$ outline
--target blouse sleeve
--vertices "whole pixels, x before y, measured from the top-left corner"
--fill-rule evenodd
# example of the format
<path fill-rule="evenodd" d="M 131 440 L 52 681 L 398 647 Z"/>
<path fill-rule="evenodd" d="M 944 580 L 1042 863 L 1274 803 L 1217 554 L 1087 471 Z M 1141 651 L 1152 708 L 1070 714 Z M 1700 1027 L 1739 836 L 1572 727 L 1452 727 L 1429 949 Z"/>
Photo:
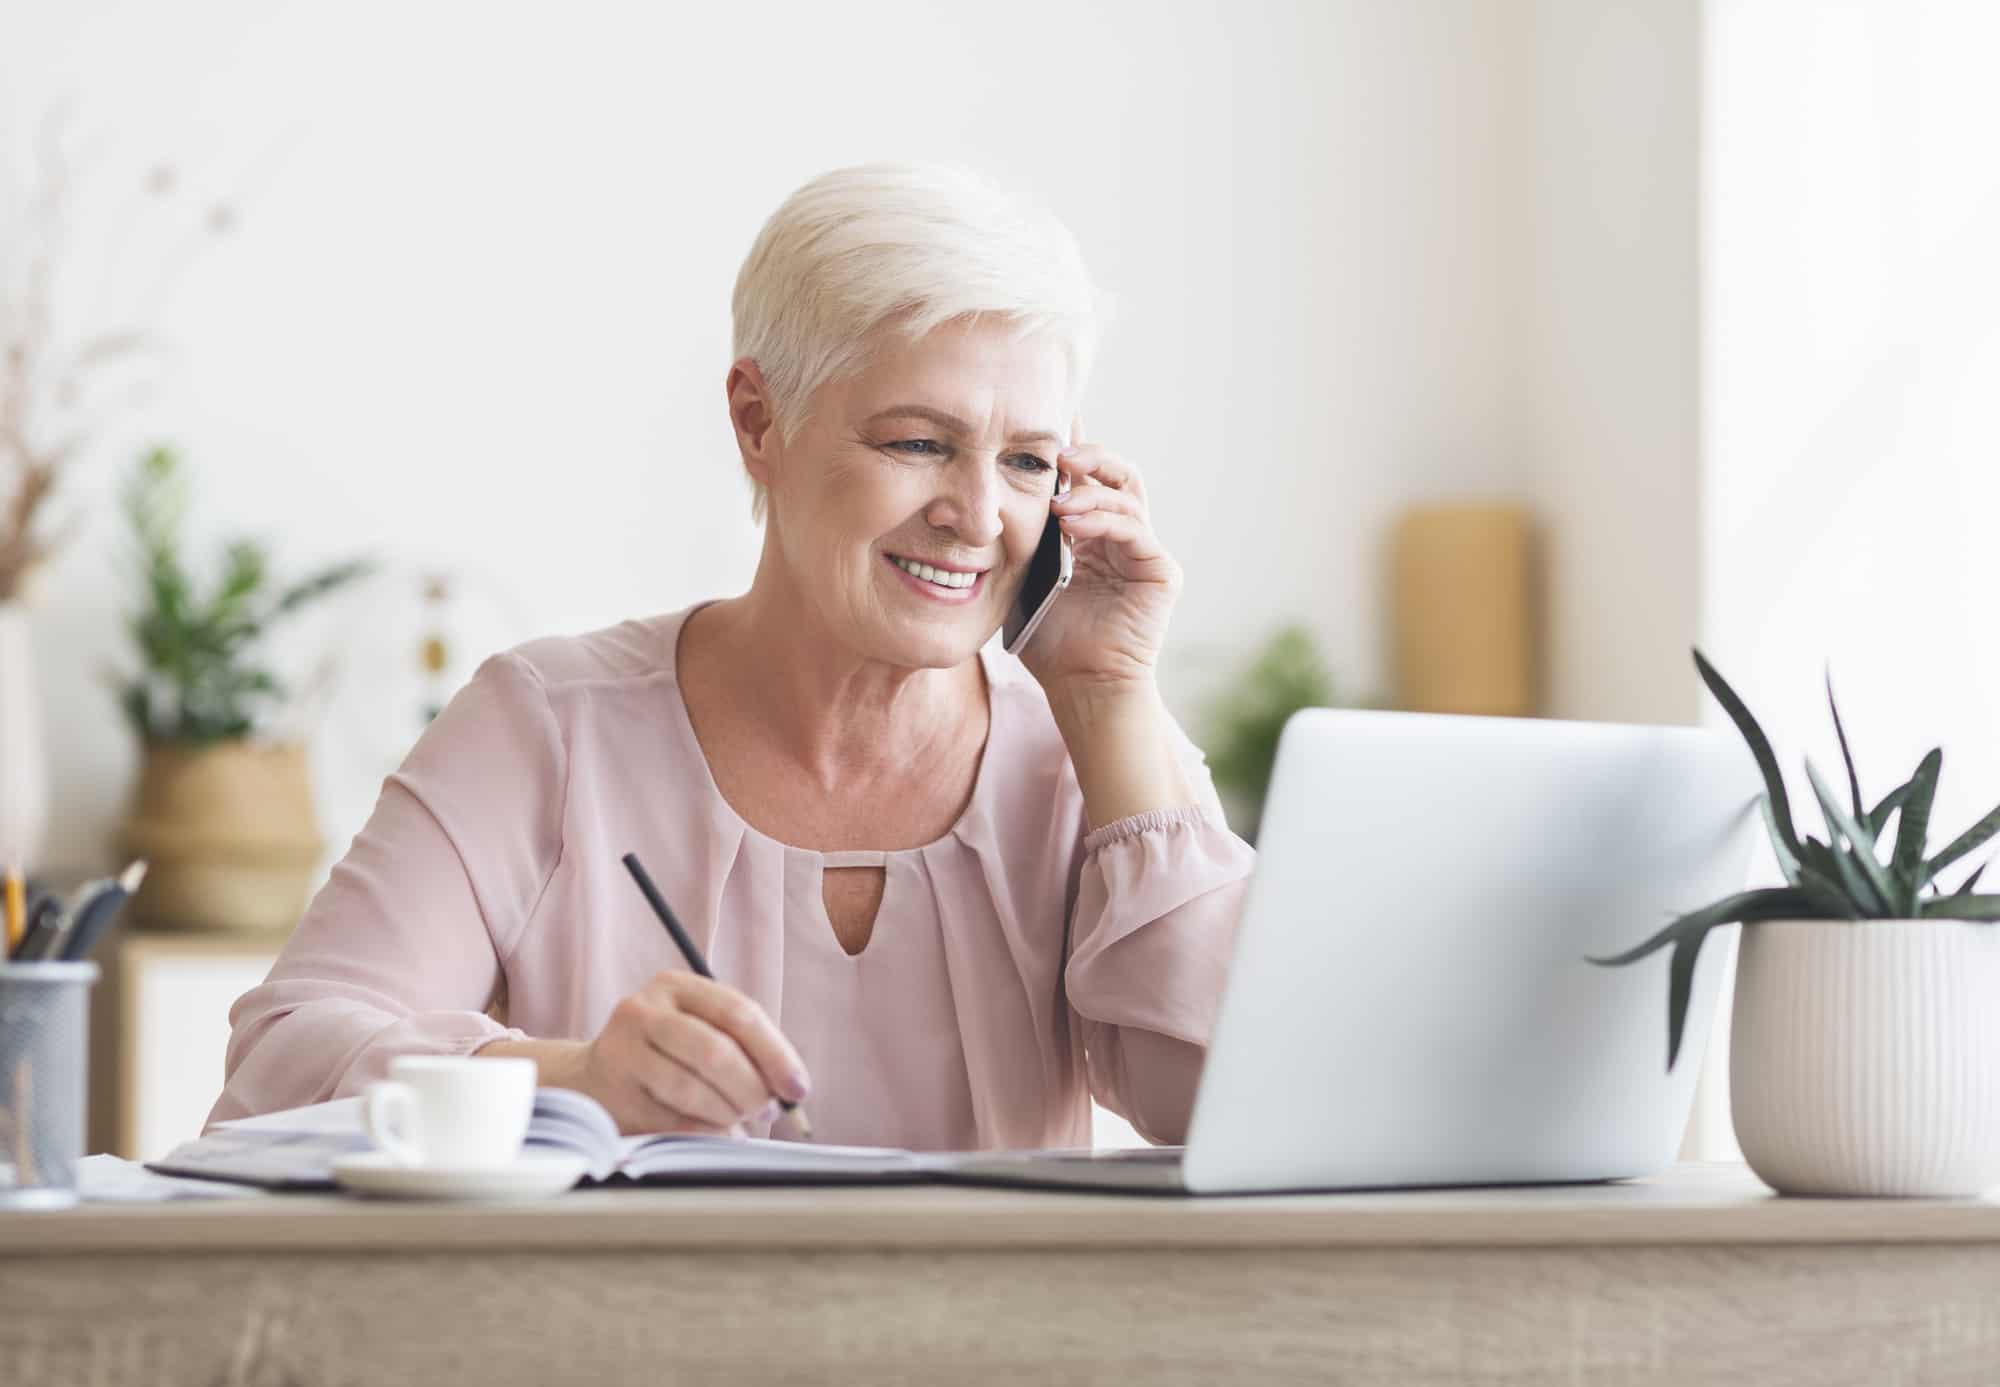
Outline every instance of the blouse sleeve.
<path fill-rule="evenodd" d="M 1071 1006 L 1082 1022 L 1087 1073 L 1093 1098 L 1124 1117 L 1150 1142 L 1175 1143 L 1183 1141 L 1255 856 L 1253 849 L 1229 829 L 1201 751 L 1175 726 L 1183 766 L 1198 792 L 1196 806 L 1151 811 L 1107 824 L 1082 838 L 1083 865 L 1070 929 L 1071 951 L 1064 978 Z"/>
<path fill-rule="evenodd" d="M 487 1014 L 513 944 L 551 878 L 558 857 L 567 761 L 546 692 L 527 663 L 510 652 L 488 659 L 425 731 L 398 771 L 388 777 L 370 818 L 314 899 L 263 983 L 241 996 L 231 1009 L 224 1090 L 208 1122 L 346 1096 L 385 1076 L 390 1058 L 407 1054 L 466 1054 L 494 1039 L 526 1036 Z"/>

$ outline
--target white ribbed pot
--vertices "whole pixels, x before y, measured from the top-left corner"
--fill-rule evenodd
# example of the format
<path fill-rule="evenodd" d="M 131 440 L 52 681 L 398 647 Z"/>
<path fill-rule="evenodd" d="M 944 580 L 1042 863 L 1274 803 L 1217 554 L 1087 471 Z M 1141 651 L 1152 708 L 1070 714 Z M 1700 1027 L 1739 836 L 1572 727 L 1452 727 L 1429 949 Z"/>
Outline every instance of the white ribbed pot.
<path fill-rule="evenodd" d="M 1731 1025 L 1731 1114 L 1744 1156 L 1757 1175 L 1781 1194 L 1867 1196 L 1972 1196 L 2000 1186 L 2000 925 L 1946 920 L 1764 922 L 1742 926 Z"/>

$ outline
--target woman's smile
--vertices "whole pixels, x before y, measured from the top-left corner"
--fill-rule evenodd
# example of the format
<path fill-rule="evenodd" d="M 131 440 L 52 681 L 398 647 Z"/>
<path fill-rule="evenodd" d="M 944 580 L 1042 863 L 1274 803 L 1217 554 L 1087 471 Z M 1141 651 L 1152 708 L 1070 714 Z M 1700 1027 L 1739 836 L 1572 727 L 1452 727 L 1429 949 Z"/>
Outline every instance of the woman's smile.
<path fill-rule="evenodd" d="M 941 568 L 930 564 L 892 554 L 884 554 L 885 562 L 895 573 L 899 581 L 930 600 L 959 605 L 974 601 L 983 591 L 985 580 L 991 570 L 966 570 Z"/>

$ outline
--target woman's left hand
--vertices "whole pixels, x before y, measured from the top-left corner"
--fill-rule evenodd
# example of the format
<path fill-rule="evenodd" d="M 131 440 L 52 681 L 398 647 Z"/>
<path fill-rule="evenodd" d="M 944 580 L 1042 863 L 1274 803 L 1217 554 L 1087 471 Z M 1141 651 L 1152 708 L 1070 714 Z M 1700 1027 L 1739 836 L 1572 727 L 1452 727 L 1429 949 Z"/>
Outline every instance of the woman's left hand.
<path fill-rule="evenodd" d="M 1074 547 L 1074 574 L 1020 654 L 1024 664 L 1049 693 L 1108 690 L 1151 685 L 1172 609 L 1181 588 L 1182 568 L 1161 544 L 1151 527 L 1143 482 L 1136 466 L 1097 444 L 1078 441 L 1058 455 L 1057 466 L 1070 475 L 1070 490 L 1053 501 L 1053 510 Z"/>

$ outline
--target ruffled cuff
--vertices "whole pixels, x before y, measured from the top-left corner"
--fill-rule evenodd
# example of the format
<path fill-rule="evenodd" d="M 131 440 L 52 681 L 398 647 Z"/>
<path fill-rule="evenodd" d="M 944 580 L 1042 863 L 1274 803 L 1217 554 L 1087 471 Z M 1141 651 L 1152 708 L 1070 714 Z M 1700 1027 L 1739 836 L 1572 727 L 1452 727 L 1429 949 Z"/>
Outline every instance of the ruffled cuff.
<path fill-rule="evenodd" d="M 1165 829 L 1184 824 L 1204 823 L 1225 833 L 1229 831 L 1221 811 L 1205 806 L 1198 805 L 1147 811 L 1111 822 L 1089 833 L 1083 841 L 1083 850 L 1086 857 L 1100 849 L 1150 831 Z"/>
<path fill-rule="evenodd" d="M 1150 811 L 1112 822 L 1088 835 L 1066 978 L 1071 1003 L 1085 1019 L 1115 1025 L 1132 1025 L 1197 1044 L 1205 1044 L 1234 947 L 1236 926 L 1255 859 L 1254 849 L 1229 830 L 1220 811 L 1210 805 Z"/>

